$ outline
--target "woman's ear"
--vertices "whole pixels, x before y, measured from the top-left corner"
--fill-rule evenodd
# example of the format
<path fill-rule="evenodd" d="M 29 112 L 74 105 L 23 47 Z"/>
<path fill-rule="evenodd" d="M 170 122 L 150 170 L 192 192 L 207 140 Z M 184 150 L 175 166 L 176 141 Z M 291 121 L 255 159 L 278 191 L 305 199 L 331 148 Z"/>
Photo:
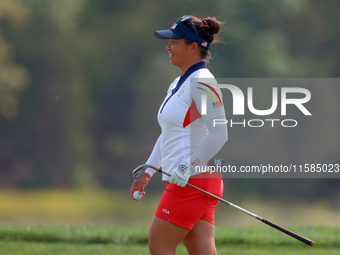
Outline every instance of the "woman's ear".
<path fill-rule="evenodd" d="M 198 44 L 195 42 L 194 42 L 190 44 L 190 49 L 192 52 L 193 53 L 201 51 L 200 50 Z"/>

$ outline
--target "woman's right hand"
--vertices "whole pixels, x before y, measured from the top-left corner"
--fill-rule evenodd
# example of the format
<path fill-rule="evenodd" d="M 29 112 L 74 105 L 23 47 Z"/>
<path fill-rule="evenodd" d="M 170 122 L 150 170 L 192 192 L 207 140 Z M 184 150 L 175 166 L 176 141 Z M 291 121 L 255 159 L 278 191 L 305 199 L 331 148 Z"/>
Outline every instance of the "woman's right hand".
<path fill-rule="evenodd" d="M 133 198 L 133 194 L 135 191 L 139 191 L 141 195 L 143 195 L 145 194 L 144 189 L 146 187 L 150 180 L 150 176 L 148 174 L 144 173 L 141 177 L 133 182 L 131 186 L 130 191 L 129 193 L 131 198 L 136 201 L 139 201 Z"/>

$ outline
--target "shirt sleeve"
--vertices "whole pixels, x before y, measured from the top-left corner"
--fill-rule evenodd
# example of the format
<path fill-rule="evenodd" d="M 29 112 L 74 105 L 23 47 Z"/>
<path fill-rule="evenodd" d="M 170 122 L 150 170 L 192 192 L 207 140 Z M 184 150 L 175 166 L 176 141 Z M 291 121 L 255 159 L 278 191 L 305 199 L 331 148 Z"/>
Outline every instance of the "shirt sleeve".
<path fill-rule="evenodd" d="M 215 125 L 214 119 L 207 119 L 205 123 L 209 132 L 208 136 L 204 140 L 200 146 L 197 149 L 186 161 L 191 163 L 194 167 L 198 162 L 206 163 L 207 162 L 216 155 L 226 142 L 228 139 L 227 125 L 223 124 Z M 217 117 L 219 119 L 225 119 L 225 115 Z"/>
<path fill-rule="evenodd" d="M 146 163 L 147 164 L 152 165 L 158 168 L 161 167 L 161 152 L 160 148 L 162 133 L 157 140 L 155 144 L 152 152 Z M 156 171 L 157 170 L 155 170 L 151 168 L 147 168 L 145 172 L 147 174 L 148 174 L 151 178 Z"/>

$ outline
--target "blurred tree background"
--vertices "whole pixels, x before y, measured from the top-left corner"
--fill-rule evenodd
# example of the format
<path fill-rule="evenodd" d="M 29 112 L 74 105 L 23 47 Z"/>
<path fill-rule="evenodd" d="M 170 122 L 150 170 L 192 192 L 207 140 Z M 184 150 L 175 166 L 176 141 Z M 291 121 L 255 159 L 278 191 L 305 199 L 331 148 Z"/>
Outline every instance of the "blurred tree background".
<path fill-rule="evenodd" d="M 0 187 L 27 188 L 60 187 L 86 187 L 99 186 L 109 188 L 128 189 L 132 181 L 131 170 L 146 161 L 160 132 L 157 122 L 156 114 L 169 85 L 179 74 L 178 70 L 169 64 L 165 41 L 154 39 L 153 30 L 169 28 L 175 20 L 185 14 L 191 14 L 199 17 L 214 16 L 225 22 L 221 35 L 223 43 L 212 46 L 213 59 L 208 67 L 218 77 L 247 78 L 334 78 L 340 76 L 340 46 L 339 16 L 340 2 L 336 0 L 322 1 L 318 0 L 254 1 L 249 0 L 209 1 L 169 1 L 147 0 L 143 1 L 89 0 L 0 0 Z M 292 159 L 299 158 L 304 163 L 339 163 L 340 140 L 339 135 L 339 106 L 340 87 L 336 85 L 325 91 L 321 83 L 313 95 L 312 121 L 295 130 L 265 129 L 248 132 L 241 128 L 229 129 L 230 138 L 222 156 L 229 162 L 242 162 L 246 165 L 263 159 L 264 155 L 278 157 L 267 153 L 280 146 L 277 153 L 282 156 L 280 163 L 290 163 Z M 231 192 L 258 193 L 264 195 L 271 191 L 274 196 L 280 194 L 291 196 L 300 191 L 302 197 L 313 195 L 340 201 L 339 179 L 254 180 L 236 179 L 227 181 Z M 318 162 L 311 162 L 316 154 Z"/>

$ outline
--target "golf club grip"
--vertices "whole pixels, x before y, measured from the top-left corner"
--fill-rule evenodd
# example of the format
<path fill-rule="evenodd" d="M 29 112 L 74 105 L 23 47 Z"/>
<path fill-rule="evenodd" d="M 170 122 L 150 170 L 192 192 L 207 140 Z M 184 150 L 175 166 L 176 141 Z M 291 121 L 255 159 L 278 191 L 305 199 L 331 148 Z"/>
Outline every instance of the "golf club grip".
<path fill-rule="evenodd" d="M 314 243 L 314 241 L 310 240 L 295 233 L 276 224 L 265 219 L 262 219 L 261 221 L 266 224 L 286 234 L 291 236 L 291 237 L 295 238 L 300 241 L 310 246 L 312 246 Z"/>

